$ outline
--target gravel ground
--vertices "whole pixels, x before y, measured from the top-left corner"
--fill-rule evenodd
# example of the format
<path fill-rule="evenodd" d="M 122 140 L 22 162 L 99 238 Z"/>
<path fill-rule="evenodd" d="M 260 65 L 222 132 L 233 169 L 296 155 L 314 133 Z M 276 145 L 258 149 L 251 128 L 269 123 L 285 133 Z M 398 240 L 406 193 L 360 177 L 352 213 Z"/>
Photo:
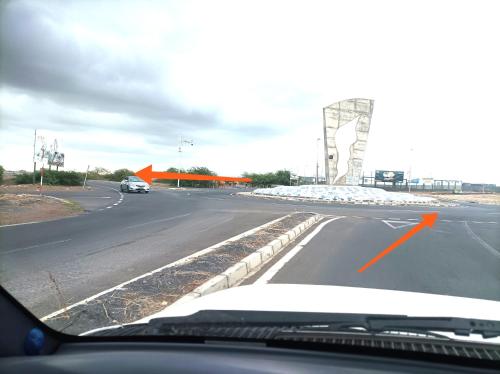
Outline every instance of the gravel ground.
<path fill-rule="evenodd" d="M 23 194 L 2 193 L 0 196 L 0 225 L 14 224 L 38 221 L 43 221 L 77 215 L 82 211 L 81 207 L 77 203 L 55 199 L 39 195 Z"/>
<path fill-rule="evenodd" d="M 124 287 L 103 295 L 85 304 L 79 305 L 44 322 L 57 330 L 72 334 L 77 334 L 101 327 L 132 322 L 160 311 L 211 278 L 223 272 L 228 268 L 312 216 L 312 213 L 296 213 L 272 225 L 260 230 L 255 233 L 220 247 L 215 250 L 184 264 L 167 268 L 148 276 L 128 284 Z M 57 292 L 57 285 L 54 281 L 54 286 Z"/>

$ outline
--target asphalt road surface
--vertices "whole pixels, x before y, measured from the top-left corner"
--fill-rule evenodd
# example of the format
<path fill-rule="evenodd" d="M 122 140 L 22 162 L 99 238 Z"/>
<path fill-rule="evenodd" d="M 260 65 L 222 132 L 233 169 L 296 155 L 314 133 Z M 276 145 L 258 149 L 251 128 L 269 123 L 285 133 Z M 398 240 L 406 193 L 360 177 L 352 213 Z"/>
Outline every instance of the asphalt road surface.
<path fill-rule="evenodd" d="M 488 299 L 500 301 L 500 211 L 498 207 L 470 204 L 457 207 L 392 207 L 341 205 L 272 200 L 236 195 L 237 189 L 191 189 L 187 190 L 155 189 L 149 194 L 120 194 L 118 183 L 91 181 L 94 190 L 88 193 L 63 192 L 52 195 L 78 201 L 87 211 L 80 216 L 35 224 L 0 227 L 0 283 L 19 300 L 40 317 L 59 309 L 66 303 L 71 304 L 159 267 L 172 262 L 245 231 L 291 212 L 300 211 L 315 212 L 340 218 L 325 225 L 300 252 L 295 255 L 267 281 L 274 283 L 298 283 L 354 286 L 423 292 Z M 379 252 L 401 236 L 421 219 L 420 214 L 436 210 L 440 215 L 433 229 L 426 228 L 382 260 L 361 274 L 356 271 Z M 256 280 L 278 262 L 279 258 L 255 275 Z"/>

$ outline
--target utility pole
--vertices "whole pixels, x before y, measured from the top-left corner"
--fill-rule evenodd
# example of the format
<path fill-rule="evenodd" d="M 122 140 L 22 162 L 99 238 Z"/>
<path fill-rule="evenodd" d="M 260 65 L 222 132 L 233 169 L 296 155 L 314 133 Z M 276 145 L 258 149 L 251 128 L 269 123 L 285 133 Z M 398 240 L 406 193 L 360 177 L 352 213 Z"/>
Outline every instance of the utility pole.
<path fill-rule="evenodd" d="M 319 184 L 319 164 L 318 151 L 320 138 L 317 138 L 316 145 L 316 184 Z"/>
<path fill-rule="evenodd" d="M 190 140 L 183 139 L 181 135 L 178 151 L 179 153 L 179 172 L 180 172 L 182 165 L 180 165 L 181 163 L 182 145 L 183 146 L 184 144 L 193 146 L 194 144 L 194 143 L 192 139 Z M 180 179 L 178 179 L 177 184 L 178 189 L 180 186 Z"/>
<path fill-rule="evenodd" d="M 88 165 L 85 176 L 83 185 L 83 189 L 85 189 L 86 183 L 87 178 L 90 165 Z"/>
<path fill-rule="evenodd" d="M 411 190 L 411 181 L 412 167 L 413 149 L 412 147 L 410 150 L 410 162 L 408 174 L 408 191 L 410 194 Z"/>
<path fill-rule="evenodd" d="M 33 150 L 33 181 L 32 179 L 33 186 L 36 182 L 36 176 L 35 178 L 36 170 L 36 134 L 37 130 L 35 129 L 34 137 Z"/>

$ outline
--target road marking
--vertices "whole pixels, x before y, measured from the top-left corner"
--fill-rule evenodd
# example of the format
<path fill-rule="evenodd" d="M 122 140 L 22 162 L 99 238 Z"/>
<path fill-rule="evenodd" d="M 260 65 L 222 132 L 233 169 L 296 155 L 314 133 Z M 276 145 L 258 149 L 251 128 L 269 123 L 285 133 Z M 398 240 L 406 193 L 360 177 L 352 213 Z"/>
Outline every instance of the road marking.
<path fill-rule="evenodd" d="M 278 218 L 232 237 L 216 244 L 187 256 L 169 264 L 163 266 L 154 270 L 131 279 L 111 288 L 105 290 L 64 308 L 60 309 L 45 316 L 40 319 L 43 322 L 77 306 L 84 304 L 110 292 L 122 288 L 127 285 L 138 280 L 146 277 L 170 267 L 172 267 L 189 262 L 194 259 L 203 255 L 211 252 L 224 245 L 229 242 L 235 241 L 244 237 L 251 235 L 257 231 L 274 224 L 290 216 L 290 214 Z"/>
<path fill-rule="evenodd" d="M 464 223 L 466 230 L 471 238 L 478 242 L 482 246 L 495 256 L 500 258 L 500 252 L 498 251 L 487 243 L 476 234 L 474 233 L 466 221 L 464 221 Z"/>
<path fill-rule="evenodd" d="M 63 240 L 56 241 L 40 244 L 38 244 L 26 247 L 20 248 L 15 249 L 3 252 L 2 254 L 8 254 L 21 251 L 27 250 L 40 247 L 49 245 L 53 245 L 62 243 L 70 241 L 72 239 L 67 239 Z"/>
<path fill-rule="evenodd" d="M 328 220 L 322 223 L 312 232 L 308 235 L 297 245 L 284 256 L 262 275 L 254 284 L 267 284 L 287 263 L 309 243 L 327 224 L 331 222 L 346 217 L 340 216 Z"/>
<path fill-rule="evenodd" d="M 187 213 L 182 215 L 174 216 L 162 219 L 155 220 L 129 226 L 124 227 L 124 229 L 134 228 L 152 224 L 161 222 L 173 220 L 179 218 L 185 217 L 191 215 L 191 213 Z"/>
<path fill-rule="evenodd" d="M 10 227 L 24 225 L 34 224 L 38 223 L 47 222 L 49 221 L 31 221 L 33 222 L 29 222 L 21 223 L 11 224 L 1 225 L 0 228 L 6 227 Z"/>
<path fill-rule="evenodd" d="M 390 227 L 390 228 L 394 229 L 398 229 L 409 226 L 416 225 L 419 223 L 417 222 L 413 222 L 398 220 L 400 221 L 387 220 L 383 220 L 381 221 Z"/>

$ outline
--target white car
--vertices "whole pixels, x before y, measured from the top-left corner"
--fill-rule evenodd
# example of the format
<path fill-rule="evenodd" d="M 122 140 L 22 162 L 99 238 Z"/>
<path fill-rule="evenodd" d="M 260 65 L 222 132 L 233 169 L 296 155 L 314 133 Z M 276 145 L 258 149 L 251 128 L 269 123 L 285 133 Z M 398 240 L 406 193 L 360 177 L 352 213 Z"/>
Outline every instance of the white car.
<path fill-rule="evenodd" d="M 149 193 L 150 189 L 150 185 L 146 182 L 140 178 L 136 176 L 126 176 L 121 182 L 120 186 L 120 190 L 123 192 L 140 192 L 144 191 L 145 193 Z"/>

